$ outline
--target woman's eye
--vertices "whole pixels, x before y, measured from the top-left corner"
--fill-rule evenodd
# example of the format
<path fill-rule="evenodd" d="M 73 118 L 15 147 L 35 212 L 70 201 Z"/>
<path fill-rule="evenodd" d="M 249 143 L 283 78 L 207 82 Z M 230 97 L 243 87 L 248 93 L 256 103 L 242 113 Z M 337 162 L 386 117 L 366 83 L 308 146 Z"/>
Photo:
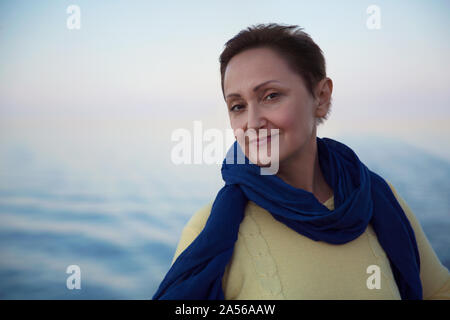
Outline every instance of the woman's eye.
<path fill-rule="evenodd" d="M 266 99 L 270 97 L 272 98 L 269 100 L 272 100 L 280 95 L 279 93 L 275 92 L 273 92 L 266 96 Z M 238 107 L 242 107 L 242 105 L 235 105 L 230 108 L 231 113 L 232 112 L 236 112 L 241 110 L 239 109 L 235 109 Z"/>
<path fill-rule="evenodd" d="M 275 95 L 276 98 L 279 94 L 275 92 L 271 93 L 265 98 L 271 97 L 269 96 Z"/>
<path fill-rule="evenodd" d="M 229 109 L 231 110 L 229 111 L 235 111 L 233 110 L 237 107 L 241 107 L 241 105 L 235 105 Z M 239 111 L 238 109 L 237 111 Z"/>

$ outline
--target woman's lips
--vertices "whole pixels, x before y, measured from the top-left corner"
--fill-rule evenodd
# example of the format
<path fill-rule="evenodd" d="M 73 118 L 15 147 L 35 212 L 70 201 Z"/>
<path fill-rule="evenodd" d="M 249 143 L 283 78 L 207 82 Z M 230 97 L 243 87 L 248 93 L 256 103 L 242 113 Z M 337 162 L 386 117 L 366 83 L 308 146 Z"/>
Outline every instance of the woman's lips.
<path fill-rule="evenodd" d="M 272 136 L 276 136 L 278 134 L 271 134 L 273 135 L 269 135 L 266 137 L 261 137 L 261 140 L 259 136 L 255 139 L 250 140 L 249 143 L 258 143 L 258 145 L 261 145 L 266 143 L 270 141 L 271 141 Z"/>

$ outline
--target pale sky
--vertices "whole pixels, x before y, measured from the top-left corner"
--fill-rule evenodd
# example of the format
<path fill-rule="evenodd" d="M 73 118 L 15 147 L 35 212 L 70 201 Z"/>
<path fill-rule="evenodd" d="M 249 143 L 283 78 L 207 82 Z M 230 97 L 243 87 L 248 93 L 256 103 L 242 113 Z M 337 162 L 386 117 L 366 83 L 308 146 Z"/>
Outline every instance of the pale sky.
<path fill-rule="evenodd" d="M 328 76 L 334 81 L 333 106 L 331 117 L 318 132 L 326 136 L 347 132 L 354 133 L 369 132 L 401 138 L 450 160 L 450 65 L 449 18 L 450 1 L 332 1 L 292 1 L 169 1 L 82 0 L 72 1 L 0 1 L 0 143 L 27 129 L 32 137 L 38 134 L 41 127 L 52 126 L 49 117 L 57 118 L 63 134 L 76 135 L 82 130 L 83 118 L 96 119 L 99 128 L 110 119 L 137 118 L 150 130 L 165 130 L 160 139 L 168 139 L 171 131 L 181 126 L 191 130 L 193 120 L 203 120 L 207 127 L 227 128 L 228 120 L 225 105 L 220 91 L 219 56 L 225 42 L 241 30 L 253 24 L 272 22 L 300 25 L 322 49 L 326 58 Z M 79 5 L 81 12 L 81 30 L 68 30 L 66 8 L 72 4 Z M 374 4 L 381 9 L 381 30 L 369 30 L 366 25 L 368 16 L 365 9 Z"/>

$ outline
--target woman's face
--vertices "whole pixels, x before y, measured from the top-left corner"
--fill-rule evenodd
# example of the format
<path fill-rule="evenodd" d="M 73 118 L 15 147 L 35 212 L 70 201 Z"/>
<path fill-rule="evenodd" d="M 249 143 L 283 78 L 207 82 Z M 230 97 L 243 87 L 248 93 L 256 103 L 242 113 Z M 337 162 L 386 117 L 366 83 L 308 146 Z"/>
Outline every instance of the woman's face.
<path fill-rule="evenodd" d="M 252 162 L 260 165 L 261 161 L 255 161 L 253 156 L 249 158 L 249 139 L 240 138 L 236 130 L 240 129 L 245 133 L 250 129 L 254 129 L 258 135 L 260 129 L 267 129 L 267 134 L 271 135 L 271 129 L 279 129 L 279 140 L 278 159 L 280 163 L 294 155 L 311 139 L 312 134 L 315 134 L 315 102 L 313 97 L 307 89 L 301 76 L 291 70 L 283 58 L 270 48 L 252 48 L 244 51 L 234 56 L 227 66 L 224 76 L 224 90 L 231 126 L 243 151 L 245 142 L 245 154 Z M 271 140 L 276 141 L 272 138 L 266 143 L 267 155 L 271 156 Z M 256 143 L 259 152 L 260 146 Z"/>

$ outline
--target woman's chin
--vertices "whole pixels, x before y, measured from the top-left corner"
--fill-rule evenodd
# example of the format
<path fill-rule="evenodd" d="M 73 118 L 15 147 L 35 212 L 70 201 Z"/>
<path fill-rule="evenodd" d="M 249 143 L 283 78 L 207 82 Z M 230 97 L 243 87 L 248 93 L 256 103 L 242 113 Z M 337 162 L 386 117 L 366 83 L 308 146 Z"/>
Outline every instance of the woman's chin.
<path fill-rule="evenodd" d="M 274 157 L 269 151 L 269 154 L 265 153 L 258 153 L 258 155 L 247 155 L 247 158 L 254 164 L 260 167 L 268 167 L 272 166 L 276 163 L 279 163 L 279 156 L 276 156 L 274 152 Z"/>

